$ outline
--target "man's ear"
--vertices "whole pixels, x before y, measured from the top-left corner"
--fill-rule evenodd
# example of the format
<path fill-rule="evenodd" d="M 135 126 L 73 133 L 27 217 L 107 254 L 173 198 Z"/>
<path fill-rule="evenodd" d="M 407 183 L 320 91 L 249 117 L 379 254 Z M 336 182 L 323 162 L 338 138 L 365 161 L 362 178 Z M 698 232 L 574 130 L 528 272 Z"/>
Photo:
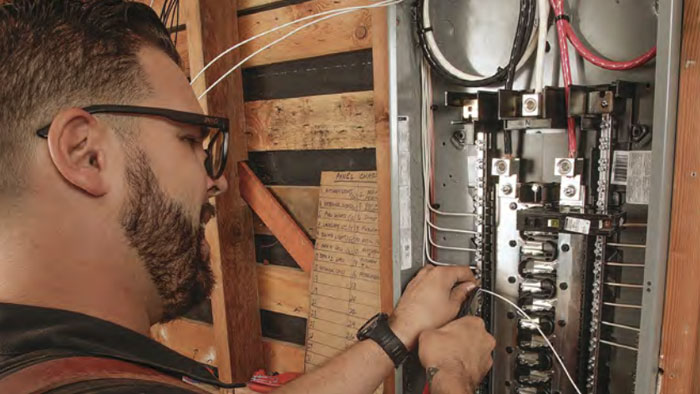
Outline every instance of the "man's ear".
<path fill-rule="evenodd" d="M 105 172 L 106 158 L 105 147 L 106 141 L 105 128 L 98 123 L 95 117 L 80 108 L 71 108 L 62 111 L 53 119 L 48 134 L 48 147 L 51 158 L 56 168 L 67 181 L 76 187 L 95 197 L 103 196 L 108 192 L 109 186 Z"/>

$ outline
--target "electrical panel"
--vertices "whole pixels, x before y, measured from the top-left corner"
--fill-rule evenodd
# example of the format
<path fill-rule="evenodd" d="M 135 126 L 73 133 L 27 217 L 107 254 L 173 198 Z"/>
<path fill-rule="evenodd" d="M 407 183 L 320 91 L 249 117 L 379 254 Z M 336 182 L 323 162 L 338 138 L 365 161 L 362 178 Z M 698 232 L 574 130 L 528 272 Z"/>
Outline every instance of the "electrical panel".
<path fill-rule="evenodd" d="M 653 58 L 658 28 L 668 28 L 659 15 L 659 4 L 653 0 L 635 2 L 502 0 L 485 1 L 423 1 L 399 4 L 389 15 L 393 44 L 391 72 L 395 121 L 392 132 L 393 215 L 396 280 L 404 285 L 422 265 L 470 265 L 479 274 L 482 287 L 510 302 L 482 291 L 471 304 L 471 314 L 482 317 L 497 343 L 492 370 L 478 390 L 482 393 L 548 394 L 561 393 L 651 393 L 654 370 L 641 364 L 658 355 L 658 332 L 652 328 L 661 318 L 650 295 L 664 290 L 646 254 L 648 246 L 658 241 L 648 236 L 659 232 L 648 218 L 659 190 L 670 188 L 670 179 L 654 177 L 655 167 L 664 163 L 652 150 L 656 139 L 663 139 L 655 103 L 658 78 Z M 425 375 L 416 357 L 406 363 L 398 389 L 405 393 L 422 393 Z M 615 59 L 639 58 L 632 62 L 600 62 L 600 56 L 584 54 L 588 47 Z M 569 51 L 561 51 L 561 41 L 568 42 Z M 651 337 L 656 342 L 640 343 L 641 338 Z"/>

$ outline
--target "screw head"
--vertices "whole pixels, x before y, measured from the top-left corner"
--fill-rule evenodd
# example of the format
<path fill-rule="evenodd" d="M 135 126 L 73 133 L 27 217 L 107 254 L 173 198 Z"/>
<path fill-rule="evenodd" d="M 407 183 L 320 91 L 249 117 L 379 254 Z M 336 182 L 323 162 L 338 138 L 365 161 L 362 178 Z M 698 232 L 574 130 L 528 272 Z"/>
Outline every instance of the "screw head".
<path fill-rule="evenodd" d="M 567 160 L 560 160 L 558 163 L 558 167 L 561 174 L 569 174 L 572 169 L 571 161 Z"/>
<path fill-rule="evenodd" d="M 517 246 L 517 242 L 515 240 L 511 240 L 510 242 L 509 240 L 509 246 L 514 247 L 515 247 Z"/>
<path fill-rule="evenodd" d="M 513 190 L 512 186 L 509 184 L 507 184 L 502 186 L 501 190 L 504 194 L 509 195 Z"/>
<path fill-rule="evenodd" d="M 567 290 L 568 288 L 568 284 L 565 282 L 561 282 L 559 286 L 561 290 Z"/>
<path fill-rule="evenodd" d="M 607 100 L 602 100 L 600 105 L 601 105 L 602 108 L 607 108 L 609 104 Z"/>
<path fill-rule="evenodd" d="M 507 165 L 505 161 L 503 160 L 498 160 L 496 163 L 496 169 L 499 174 L 503 174 L 505 173 L 507 169 Z"/>
<path fill-rule="evenodd" d="M 517 204 L 518 203 L 512 202 L 509 206 L 511 210 L 517 210 L 518 206 Z"/>
<path fill-rule="evenodd" d="M 528 98 L 524 103 L 525 109 L 529 112 L 531 112 L 535 110 L 537 106 L 537 101 L 532 98 Z"/>
<path fill-rule="evenodd" d="M 572 185 L 570 185 L 565 188 L 564 193 L 565 196 L 571 198 L 575 196 L 576 194 L 576 188 Z"/>
<path fill-rule="evenodd" d="M 568 252 L 570 250 L 570 246 L 568 244 L 564 244 L 561 246 L 561 250 L 564 252 Z"/>

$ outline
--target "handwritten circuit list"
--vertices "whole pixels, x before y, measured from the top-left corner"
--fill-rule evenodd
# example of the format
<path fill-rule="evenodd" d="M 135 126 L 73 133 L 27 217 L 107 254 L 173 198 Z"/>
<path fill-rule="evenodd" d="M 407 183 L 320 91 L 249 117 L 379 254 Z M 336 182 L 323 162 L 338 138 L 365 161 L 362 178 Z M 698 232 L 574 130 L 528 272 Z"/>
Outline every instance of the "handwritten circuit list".
<path fill-rule="evenodd" d="M 305 369 L 309 371 L 321 365 L 356 342 L 355 333 L 367 320 L 380 311 L 378 213 L 376 172 L 323 172 L 321 181 L 317 237 L 315 247 L 315 256 L 310 285 L 310 314 L 307 325 Z"/>

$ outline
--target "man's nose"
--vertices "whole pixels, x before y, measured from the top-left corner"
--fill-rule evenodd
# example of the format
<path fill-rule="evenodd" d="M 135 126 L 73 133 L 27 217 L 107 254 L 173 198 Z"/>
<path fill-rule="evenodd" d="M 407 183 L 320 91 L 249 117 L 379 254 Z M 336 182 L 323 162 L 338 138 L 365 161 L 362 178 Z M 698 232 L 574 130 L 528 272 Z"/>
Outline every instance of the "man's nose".
<path fill-rule="evenodd" d="M 220 194 L 225 192 L 228 188 L 228 183 L 224 175 L 221 175 L 218 179 L 214 180 L 207 176 L 207 183 L 208 197 L 214 197 Z"/>

